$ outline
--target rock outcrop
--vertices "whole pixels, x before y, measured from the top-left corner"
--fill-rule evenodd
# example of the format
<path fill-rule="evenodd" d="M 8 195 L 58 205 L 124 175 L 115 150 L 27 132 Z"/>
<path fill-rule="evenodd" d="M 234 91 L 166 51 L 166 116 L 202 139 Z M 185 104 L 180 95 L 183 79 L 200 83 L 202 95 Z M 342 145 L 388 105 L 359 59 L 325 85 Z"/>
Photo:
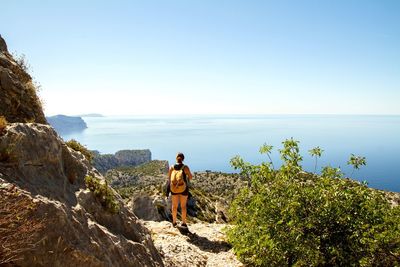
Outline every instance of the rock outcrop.
<path fill-rule="evenodd" d="M 107 185 L 102 175 L 90 165 L 84 155 L 69 148 L 57 134 L 51 126 L 42 123 L 46 122 L 31 79 L 20 63 L 16 62 L 8 52 L 4 40 L 0 38 L 0 115 L 4 115 L 9 123 L 0 133 L 0 265 L 13 266 L 163 266 L 163 262 L 150 237 L 149 231 L 144 227 L 133 213 L 124 206 L 121 197 Z M 110 203 L 114 209 L 109 209 Z"/>
<path fill-rule="evenodd" d="M 4 116 L 8 122 L 28 122 L 47 123 L 42 109 L 40 100 L 36 94 L 36 89 L 31 77 L 27 72 L 27 66 L 23 59 L 17 60 L 13 58 L 11 54 L 8 53 L 7 46 L 3 38 L 0 35 L 0 116 Z"/>
<path fill-rule="evenodd" d="M 57 133 L 61 135 L 70 133 L 74 132 L 78 132 L 82 131 L 87 128 L 87 125 L 85 121 L 80 117 L 72 116 L 61 115 L 57 115 L 55 116 L 46 117 L 46 118 L 48 122 L 57 132 Z"/>
<path fill-rule="evenodd" d="M 162 215 L 160 213 L 157 208 L 157 201 L 154 197 L 146 195 L 134 195 L 131 202 L 129 202 L 128 206 L 133 213 L 143 220 L 159 221 L 163 221 L 164 219 Z"/>
<path fill-rule="evenodd" d="M 137 166 L 151 161 L 151 151 L 147 149 L 142 150 L 121 150 L 113 154 L 101 154 L 97 151 L 93 151 L 94 153 L 93 166 L 99 171 L 103 174 L 109 170 L 121 167 L 128 167 Z"/>
<path fill-rule="evenodd" d="M 8 53 L 7 45 L 5 41 L 1 36 L 0 34 L 0 52 L 4 52 Z"/>
<path fill-rule="evenodd" d="M 44 226 L 37 235 L 35 246 L 27 251 L 13 263 L 23 266 L 88 266 L 162 266 L 162 261 L 149 236 L 149 232 L 137 221 L 137 217 L 124 207 L 118 193 L 114 197 L 121 209 L 115 214 L 108 211 L 102 206 L 98 198 L 86 187 L 84 178 L 89 175 L 104 183 L 104 178 L 92 167 L 82 154 L 67 147 L 50 126 L 41 124 L 30 123 L 26 124 L 14 123 L 8 126 L 0 138 L 0 188 L 5 192 L 13 191 L 27 197 L 36 208 L 30 220 L 40 221 Z"/>

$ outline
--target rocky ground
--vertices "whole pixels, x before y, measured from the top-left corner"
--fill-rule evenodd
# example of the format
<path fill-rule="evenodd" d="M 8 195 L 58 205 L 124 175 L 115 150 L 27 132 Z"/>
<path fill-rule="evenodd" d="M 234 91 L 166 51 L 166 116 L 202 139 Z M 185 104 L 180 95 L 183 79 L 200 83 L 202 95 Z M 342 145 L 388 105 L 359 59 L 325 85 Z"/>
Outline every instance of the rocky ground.
<path fill-rule="evenodd" d="M 235 257 L 229 244 L 225 240 L 225 235 L 222 231 L 226 224 L 217 224 L 201 223 L 189 224 L 189 232 L 186 233 L 178 228 L 172 227 L 171 223 L 166 221 L 157 222 L 151 221 L 144 221 L 144 225 L 150 230 L 153 241 L 156 247 L 162 256 L 163 260 L 165 266 L 175 267 L 186 266 L 219 266 L 223 267 L 234 266 L 244 266 Z"/>

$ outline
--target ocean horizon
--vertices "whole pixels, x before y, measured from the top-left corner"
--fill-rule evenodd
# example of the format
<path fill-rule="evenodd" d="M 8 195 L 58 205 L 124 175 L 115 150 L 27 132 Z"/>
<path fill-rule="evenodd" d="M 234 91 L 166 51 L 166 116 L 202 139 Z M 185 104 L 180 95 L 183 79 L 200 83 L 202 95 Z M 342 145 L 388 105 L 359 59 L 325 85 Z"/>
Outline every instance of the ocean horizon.
<path fill-rule="evenodd" d="M 318 172 L 325 166 L 340 167 L 345 175 L 360 181 L 367 181 L 369 185 L 374 188 L 400 192 L 400 161 L 399 157 L 400 145 L 400 115 L 188 115 L 184 116 L 168 115 L 143 115 L 135 116 L 123 115 L 125 116 L 83 117 L 88 126 L 86 130 L 60 135 L 66 140 L 75 139 L 92 150 L 97 150 L 101 153 L 114 153 L 119 150 L 126 149 L 151 149 L 153 159 L 168 160 L 172 165 L 177 151 L 185 153 L 185 163 L 189 165 L 193 171 L 203 171 L 207 170 L 225 172 L 236 172 L 229 164 L 230 159 L 237 155 L 242 156 L 245 160 L 255 164 L 267 160 L 267 156 L 259 153 L 259 147 L 265 143 L 275 147 L 271 157 L 276 167 L 281 163 L 278 151 L 282 146 L 282 141 L 291 137 L 300 142 L 300 148 L 303 159 L 302 166 L 307 171 L 313 172 L 315 161 L 307 152 L 314 147 L 319 146 L 324 150 L 322 157 L 318 159 Z M 363 156 L 367 158 L 367 165 L 353 172 L 352 167 L 346 164 L 351 154 Z"/>

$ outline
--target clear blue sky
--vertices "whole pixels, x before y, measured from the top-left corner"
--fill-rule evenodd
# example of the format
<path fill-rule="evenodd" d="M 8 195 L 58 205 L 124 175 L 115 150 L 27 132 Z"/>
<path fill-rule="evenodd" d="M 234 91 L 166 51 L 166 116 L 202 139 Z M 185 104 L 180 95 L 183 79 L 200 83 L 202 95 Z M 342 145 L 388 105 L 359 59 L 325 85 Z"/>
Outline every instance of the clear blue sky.
<path fill-rule="evenodd" d="M 271 1 L 164 1 L 86 1 L 40 1 L 0 0 L 0 33 L 6 39 L 10 51 L 25 55 L 32 66 L 33 75 L 42 85 L 41 96 L 44 100 L 46 114 L 76 114 L 92 112 L 107 114 L 346 114 L 400 114 L 400 0 L 381 0 Z"/>

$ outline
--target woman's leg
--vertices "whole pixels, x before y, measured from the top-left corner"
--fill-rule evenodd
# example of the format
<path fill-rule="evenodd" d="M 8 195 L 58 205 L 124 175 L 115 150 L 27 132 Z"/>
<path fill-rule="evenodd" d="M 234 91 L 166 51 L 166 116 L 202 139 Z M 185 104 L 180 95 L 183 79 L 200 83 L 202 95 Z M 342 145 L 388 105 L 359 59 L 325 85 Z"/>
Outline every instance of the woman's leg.
<path fill-rule="evenodd" d="M 171 195 L 172 203 L 172 212 L 173 224 L 175 224 L 177 220 L 177 213 L 179 201 L 179 195 Z"/>
<path fill-rule="evenodd" d="M 188 196 L 186 195 L 179 195 L 180 205 L 181 205 L 182 219 L 182 223 L 185 224 L 186 224 L 187 208 L 187 200 Z"/>

